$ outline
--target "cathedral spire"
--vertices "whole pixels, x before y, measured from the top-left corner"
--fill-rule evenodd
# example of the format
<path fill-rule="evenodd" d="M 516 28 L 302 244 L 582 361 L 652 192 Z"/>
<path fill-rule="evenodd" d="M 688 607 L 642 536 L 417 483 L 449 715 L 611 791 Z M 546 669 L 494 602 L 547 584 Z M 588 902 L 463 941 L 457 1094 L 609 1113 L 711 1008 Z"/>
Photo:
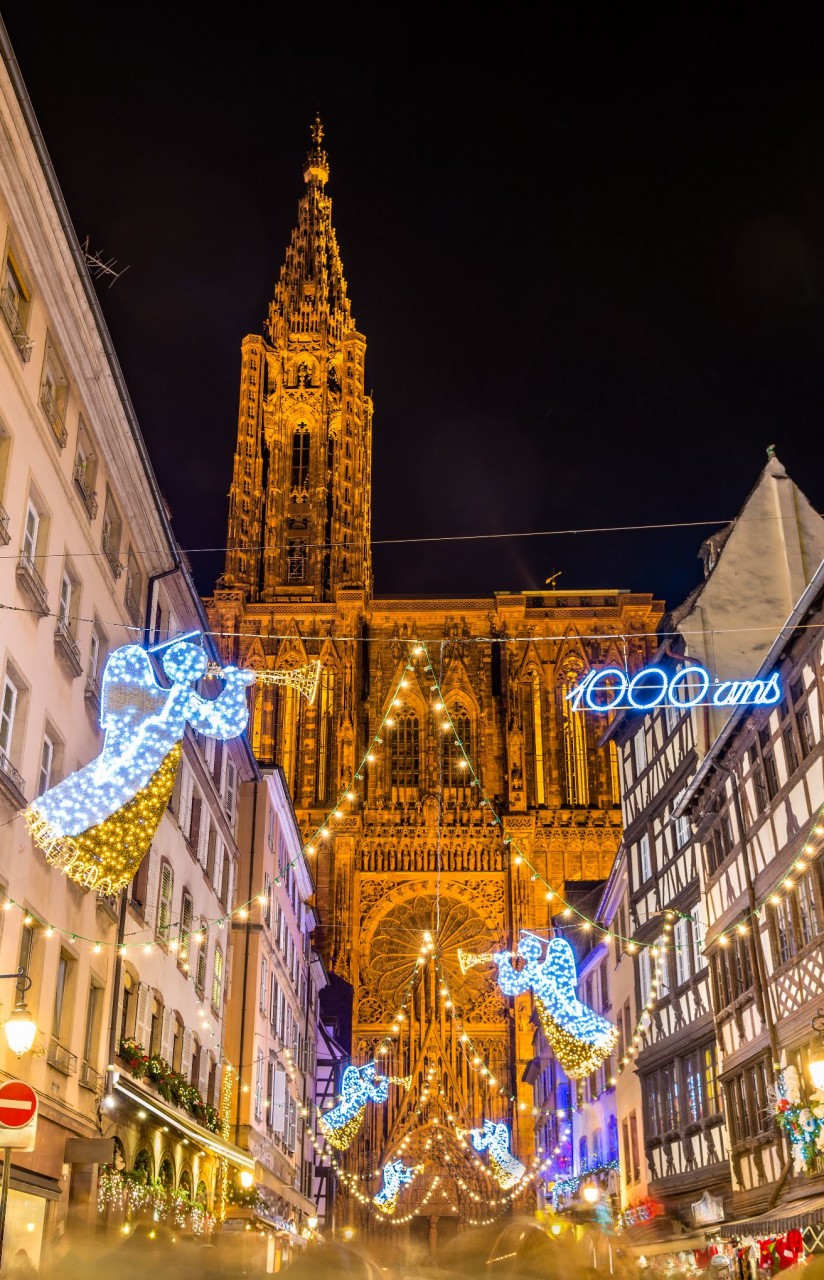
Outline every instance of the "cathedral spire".
<path fill-rule="evenodd" d="M 308 154 L 304 174 L 304 178 L 307 184 L 323 187 L 329 179 L 329 169 L 327 153 L 321 147 L 324 131 L 320 117 L 317 113 L 311 129 L 313 145 Z"/>

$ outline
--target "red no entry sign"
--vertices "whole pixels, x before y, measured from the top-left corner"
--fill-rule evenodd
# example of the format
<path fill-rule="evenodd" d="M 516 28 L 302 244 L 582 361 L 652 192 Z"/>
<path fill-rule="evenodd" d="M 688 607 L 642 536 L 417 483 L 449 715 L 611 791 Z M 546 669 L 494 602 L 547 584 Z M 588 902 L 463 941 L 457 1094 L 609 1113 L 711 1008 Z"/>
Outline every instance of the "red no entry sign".
<path fill-rule="evenodd" d="M 16 1129 L 23 1128 L 33 1120 L 37 1111 L 37 1094 L 31 1086 L 21 1081 L 9 1080 L 0 1085 L 0 1126 Z"/>

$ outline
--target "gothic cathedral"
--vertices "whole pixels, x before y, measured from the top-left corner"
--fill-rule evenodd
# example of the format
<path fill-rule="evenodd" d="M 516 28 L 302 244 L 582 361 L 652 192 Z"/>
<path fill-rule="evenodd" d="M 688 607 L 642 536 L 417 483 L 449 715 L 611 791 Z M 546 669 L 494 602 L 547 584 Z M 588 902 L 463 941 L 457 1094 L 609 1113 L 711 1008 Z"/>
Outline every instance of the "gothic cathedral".
<path fill-rule="evenodd" d="M 369 1178 L 390 1157 L 437 1165 L 446 1194 L 439 1212 L 477 1221 L 491 1196 L 464 1133 L 490 1119 L 512 1122 L 512 1150 L 527 1167 L 538 1157 L 531 1088 L 522 1077 L 534 1054 L 529 998 L 503 999 L 489 964 L 459 962 L 515 943 L 523 927 L 546 935 L 554 914 L 551 896 L 509 847 L 513 839 L 556 892 L 572 881 L 596 881 L 608 876 L 622 832 L 614 748 L 598 746 L 598 725 L 568 713 L 564 695 L 591 663 L 644 664 L 663 607 L 650 596 L 614 591 L 512 591 L 481 598 L 411 598 L 373 593 L 370 522 L 373 404 L 365 389 L 366 339 L 354 323 L 327 191 L 329 170 L 320 121 L 315 121 L 294 230 L 262 334 L 242 341 L 240 402 L 224 575 L 206 606 L 214 631 L 224 634 L 224 660 L 273 671 L 321 663 L 316 695 L 311 705 L 289 684 L 258 685 L 252 718 L 253 746 L 261 766 L 282 766 L 314 861 L 326 967 L 352 986 L 352 1060 L 362 1064 L 378 1056 L 385 1073 L 410 1085 L 393 1087 L 386 1105 L 367 1108 L 363 1130 L 345 1156 L 346 1180 Z M 402 1203 L 415 1206 L 414 1183 Z"/>

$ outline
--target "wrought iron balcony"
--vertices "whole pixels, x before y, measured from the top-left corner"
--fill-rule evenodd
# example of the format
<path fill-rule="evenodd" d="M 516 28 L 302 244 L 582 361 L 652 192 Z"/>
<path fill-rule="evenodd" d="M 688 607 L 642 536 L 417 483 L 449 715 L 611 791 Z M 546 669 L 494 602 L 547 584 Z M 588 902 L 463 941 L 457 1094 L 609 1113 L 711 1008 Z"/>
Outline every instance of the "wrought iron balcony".
<path fill-rule="evenodd" d="M 96 713 L 99 712 L 101 699 L 101 690 L 98 675 L 88 675 L 84 695 L 85 699 Z"/>
<path fill-rule="evenodd" d="M 0 782 L 6 791 L 11 794 L 16 803 L 25 805 L 24 784 L 23 777 L 12 763 L 4 750 L 0 749 Z"/>
<path fill-rule="evenodd" d="M 87 1062 L 83 1062 L 81 1066 L 79 1078 L 79 1085 L 96 1093 L 102 1092 L 103 1076 Z"/>
<path fill-rule="evenodd" d="M 40 616 L 46 616 L 49 611 L 47 592 L 43 581 L 30 556 L 25 552 L 21 552 L 16 568 L 17 582 L 28 596 Z"/>
<path fill-rule="evenodd" d="M 84 463 L 79 462 L 75 464 L 73 478 L 90 518 L 95 519 L 98 508 L 97 499 L 94 492 L 88 485 L 86 477 L 86 467 Z"/>
<path fill-rule="evenodd" d="M 69 1051 L 67 1047 L 61 1044 L 56 1037 L 52 1037 L 47 1054 L 47 1062 L 56 1070 L 67 1076 L 75 1074 L 77 1067 L 77 1056 Z"/>
<path fill-rule="evenodd" d="M 0 504 L 0 545 L 6 545 L 10 542 L 9 523 L 9 515 Z"/>
<path fill-rule="evenodd" d="M 106 560 L 115 578 L 118 579 L 123 570 L 123 566 L 119 560 L 119 549 L 113 546 L 104 538 L 101 545 Z"/>
<path fill-rule="evenodd" d="M 60 448 L 64 448 L 67 441 L 67 431 L 62 414 L 53 391 L 47 383 L 41 388 L 40 403 L 51 425 Z"/>
<path fill-rule="evenodd" d="M 69 673 L 73 678 L 81 675 L 83 669 L 78 646 L 70 630 L 68 619 L 62 617 L 58 617 L 55 628 L 55 650 Z"/>
<path fill-rule="evenodd" d="M 17 296 L 7 285 L 0 295 L 0 306 L 12 335 L 24 361 L 29 361 L 33 344 L 27 333 L 18 309 Z"/>
<path fill-rule="evenodd" d="M 128 584 L 125 591 L 124 600 L 127 610 L 132 620 L 136 626 L 140 626 L 142 621 L 140 607 L 134 595 L 132 585 Z"/>

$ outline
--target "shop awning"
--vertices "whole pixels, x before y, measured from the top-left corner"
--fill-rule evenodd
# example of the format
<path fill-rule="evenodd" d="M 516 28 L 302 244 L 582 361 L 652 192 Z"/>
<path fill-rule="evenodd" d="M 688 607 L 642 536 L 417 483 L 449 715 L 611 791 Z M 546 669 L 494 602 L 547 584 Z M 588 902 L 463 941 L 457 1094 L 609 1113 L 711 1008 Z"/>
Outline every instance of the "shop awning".
<path fill-rule="evenodd" d="M 799 1229 L 824 1223 L 824 1194 L 779 1204 L 769 1213 L 756 1217 L 720 1224 L 718 1229 L 723 1237 L 752 1236 L 757 1239 L 767 1239 L 783 1234 L 792 1229 Z"/>
<path fill-rule="evenodd" d="M 675 1235 L 671 1237 L 643 1243 L 632 1244 L 628 1242 L 624 1243 L 624 1233 L 616 1238 L 616 1248 L 623 1248 L 634 1257 L 648 1257 L 671 1253 L 687 1252 L 707 1248 L 707 1242 L 706 1233 L 702 1231 L 697 1233 L 685 1233 L 679 1236 Z"/>
<path fill-rule="evenodd" d="M 185 1117 L 174 1106 L 167 1104 L 130 1077 L 115 1073 L 114 1090 L 138 1107 L 150 1112 L 165 1123 L 173 1126 L 200 1146 L 221 1158 L 227 1159 L 234 1167 L 255 1172 L 255 1160 L 249 1153 Z"/>

